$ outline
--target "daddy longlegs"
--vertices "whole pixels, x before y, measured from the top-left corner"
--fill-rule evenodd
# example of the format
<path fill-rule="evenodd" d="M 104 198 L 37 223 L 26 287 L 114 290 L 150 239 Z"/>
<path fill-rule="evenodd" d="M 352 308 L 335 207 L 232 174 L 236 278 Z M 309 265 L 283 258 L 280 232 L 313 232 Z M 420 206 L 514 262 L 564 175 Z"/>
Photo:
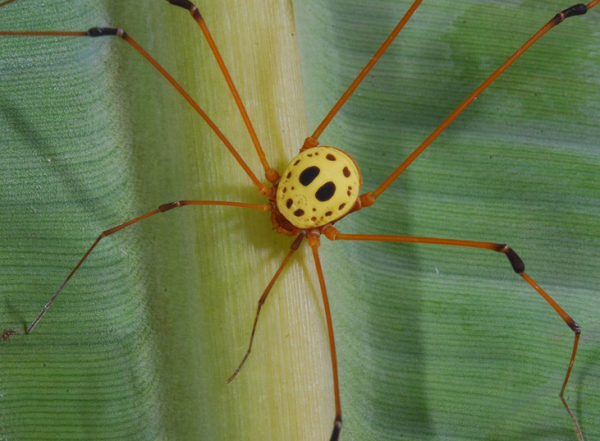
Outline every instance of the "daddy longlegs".
<path fill-rule="evenodd" d="M 8 330 L 6 336 L 14 331 L 15 333 L 18 332 L 19 332 L 18 328 L 17 330 L 9 331 Z M 598 2 L 594 2 L 590 3 L 590 6 L 596 5 L 594 4 Z M 513 257 L 513 262 L 514 264 L 515 260 Z M 329 232 L 334 231 L 330 229 Z M 334 434 L 336 433 L 334 430 Z M 314 243 L 314 238 L 313 241 Z M 262 321 L 262 316 L 261 319 Z M 30 326 L 31 328 L 31 323 Z M 581 438 L 581 433 L 580 436 Z M 518 263 L 518 260 L 517 261 Z M 518 265 L 517 266 L 518 268 Z"/>

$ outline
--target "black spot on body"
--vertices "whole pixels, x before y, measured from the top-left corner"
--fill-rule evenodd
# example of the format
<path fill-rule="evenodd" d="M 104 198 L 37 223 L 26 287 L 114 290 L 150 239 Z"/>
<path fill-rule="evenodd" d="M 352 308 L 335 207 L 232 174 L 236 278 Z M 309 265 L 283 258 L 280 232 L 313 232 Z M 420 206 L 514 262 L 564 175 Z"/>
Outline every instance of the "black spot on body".
<path fill-rule="evenodd" d="M 287 208 L 291 208 L 291 207 L 293 203 L 292 199 L 288 199 L 286 202 L 286 206 Z"/>
<path fill-rule="evenodd" d="M 331 154 L 327 154 L 326 157 L 327 160 L 334 161 L 336 160 L 336 157 L 335 156 Z"/>
<path fill-rule="evenodd" d="M 290 178 L 292 173 L 290 172 L 288 172 L 287 177 L 288 180 Z"/>
<path fill-rule="evenodd" d="M 326 183 L 319 188 L 315 194 L 315 196 L 319 201 L 324 202 L 329 200 L 334 196 L 336 189 L 336 187 L 334 183 L 330 181 Z"/>
<path fill-rule="evenodd" d="M 345 167 L 344 166 L 343 173 L 346 178 L 350 177 L 351 173 L 349 169 L 347 168 L 349 167 Z"/>
<path fill-rule="evenodd" d="M 295 161 L 293 165 L 295 166 L 301 161 L 299 159 Z"/>
<path fill-rule="evenodd" d="M 347 204 L 343 203 L 337 208 L 340 210 L 342 210 L 346 205 Z"/>
<path fill-rule="evenodd" d="M 305 212 L 301 209 L 299 209 L 294 212 L 294 215 L 298 217 L 303 215 L 304 213 Z"/>
<path fill-rule="evenodd" d="M 316 177 L 320 174 L 320 169 L 316 166 L 312 166 L 307 168 L 300 174 L 299 179 L 300 183 L 304 186 L 307 186 L 313 182 Z"/>

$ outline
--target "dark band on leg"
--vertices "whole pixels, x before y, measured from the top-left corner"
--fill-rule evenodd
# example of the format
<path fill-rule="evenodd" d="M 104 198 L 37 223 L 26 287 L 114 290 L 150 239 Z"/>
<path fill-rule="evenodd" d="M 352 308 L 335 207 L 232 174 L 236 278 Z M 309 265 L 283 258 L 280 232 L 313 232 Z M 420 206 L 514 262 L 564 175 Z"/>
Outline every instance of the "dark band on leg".
<path fill-rule="evenodd" d="M 570 17 L 587 14 L 588 8 L 586 4 L 576 4 L 562 11 L 555 16 L 554 19 L 557 25 L 562 22 L 566 19 Z"/>
<path fill-rule="evenodd" d="M 200 11 L 199 13 L 198 7 L 188 0 L 167 0 L 171 5 L 178 6 L 189 11 L 192 15 L 192 16 L 201 18 Z"/>
<path fill-rule="evenodd" d="M 341 418 L 336 418 L 334 421 L 334 427 L 332 435 L 330 439 L 330 441 L 338 441 L 341 431 L 342 426 L 342 422 Z"/>
<path fill-rule="evenodd" d="M 525 270 L 525 265 L 522 259 L 518 256 L 516 252 L 506 245 L 502 245 L 502 249 L 498 251 L 506 255 L 514 270 L 518 274 L 522 274 Z"/>
<path fill-rule="evenodd" d="M 158 207 L 158 211 L 162 213 L 181 206 L 181 202 L 179 201 L 174 201 L 176 202 L 166 203 L 168 204 L 163 204 Z"/>
<path fill-rule="evenodd" d="M 178 6 L 185 9 L 190 10 L 196 7 L 191 1 L 187 0 L 167 0 L 171 5 Z"/>
<path fill-rule="evenodd" d="M 122 36 L 126 34 L 122 29 L 118 28 L 99 27 L 90 28 L 87 32 L 90 37 L 115 36 Z"/>

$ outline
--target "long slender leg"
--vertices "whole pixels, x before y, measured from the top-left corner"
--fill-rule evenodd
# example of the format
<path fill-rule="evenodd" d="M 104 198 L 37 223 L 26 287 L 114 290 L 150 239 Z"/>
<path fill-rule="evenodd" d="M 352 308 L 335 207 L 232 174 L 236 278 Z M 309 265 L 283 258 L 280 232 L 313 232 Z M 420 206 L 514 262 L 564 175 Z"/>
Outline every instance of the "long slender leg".
<path fill-rule="evenodd" d="M 342 107 L 358 87 L 384 53 L 389 47 L 420 5 L 423 0 L 415 0 L 409 9 L 374 55 L 333 107 L 311 136 L 305 140 L 303 149 L 318 146 L 318 139 L 322 133 Z"/>
<path fill-rule="evenodd" d="M 147 60 L 178 92 L 194 109 L 219 138 L 244 170 L 262 195 L 267 196 L 271 196 L 272 188 L 265 184 L 261 183 L 231 143 L 216 125 L 175 79 L 155 60 L 132 38 L 122 29 L 118 28 L 92 28 L 86 31 L 0 31 L 0 36 L 43 36 L 66 37 L 91 37 L 114 36 L 119 37 L 125 41 Z"/>
<path fill-rule="evenodd" d="M 564 10 L 557 14 L 518 49 L 455 109 L 409 156 L 372 194 L 374 199 L 378 198 L 394 181 L 443 131 L 492 83 L 529 48 L 546 33 L 554 27 L 562 22 L 567 18 L 578 15 L 583 15 L 590 9 L 600 3 L 600 0 L 594 0 L 587 4 L 578 4 Z"/>
<path fill-rule="evenodd" d="M 32 331 L 49 309 L 55 300 L 71 278 L 102 239 L 115 233 L 140 221 L 146 219 L 159 213 L 163 213 L 172 209 L 190 205 L 197 205 L 228 206 L 246 208 L 264 211 L 271 211 L 270 204 L 260 205 L 236 202 L 218 201 L 181 200 L 161 205 L 156 209 L 128 221 L 124 223 L 104 231 L 100 234 L 69 274 L 38 315 L 28 327 L 23 329 L 18 329 L 4 330 L 0 339 L 0 341 L 7 340 L 12 334 L 24 333 L 28 334 Z"/>
<path fill-rule="evenodd" d="M 341 233 L 332 226 L 323 232 L 329 240 L 364 241 L 370 241 L 412 243 L 432 244 L 476 248 L 489 250 L 501 253 L 506 255 L 512 266 L 514 271 L 518 274 L 536 291 L 544 298 L 575 334 L 571 358 L 567 370 L 559 396 L 562 402 L 574 424 L 577 435 L 580 441 L 584 441 L 581 430 L 576 418 L 570 408 L 564 397 L 564 392 L 568 382 L 576 356 L 581 332 L 580 326 L 562 309 L 558 303 L 539 286 L 530 276 L 525 273 L 525 267 L 524 263 L 514 250 L 507 245 L 488 242 L 421 237 L 388 235 L 354 234 L 345 234 Z"/>
<path fill-rule="evenodd" d="M 261 310 L 274 284 L 293 254 L 299 247 L 305 236 L 304 231 L 298 235 L 293 243 L 292 242 L 291 248 L 266 288 L 258 302 L 258 306 L 251 334 L 249 345 L 247 351 L 238 367 L 235 371 L 229 378 L 227 382 L 229 384 L 234 380 L 244 365 L 251 352 L 253 342 L 258 321 Z"/>
<path fill-rule="evenodd" d="M 279 178 L 278 172 L 269 165 L 257 135 L 235 85 L 232 79 L 221 55 L 197 6 L 188 0 L 167 0 L 170 4 L 180 7 L 189 11 L 193 18 L 199 26 L 207 41 L 232 94 L 246 126 L 265 172 L 267 178 L 271 183 L 275 183 Z"/>
<path fill-rule="evenodd" d="M 328 331 L 331 357 L 335 405 L 335 413 L 334 426 L 330 441 L 338 441 L 342 427 L 342 419 L 340 393 L 337 360 L 337 355 L 335 343 L 333 326 L 328 298 L 326 286 L 318 249 L 320 245 L 320 241 L 318 237 L 313 236 L 309 236 L 309 244 L 311 247 L 319 280 L 323 301 Z"/>

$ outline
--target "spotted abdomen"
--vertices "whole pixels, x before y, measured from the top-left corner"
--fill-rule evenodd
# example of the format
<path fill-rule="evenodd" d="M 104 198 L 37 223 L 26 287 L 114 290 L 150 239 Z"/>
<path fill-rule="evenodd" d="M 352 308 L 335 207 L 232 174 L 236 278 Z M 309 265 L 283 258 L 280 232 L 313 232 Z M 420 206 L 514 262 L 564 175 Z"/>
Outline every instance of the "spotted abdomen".
<path fill-rule="evenodd" d="M 321 226 L 339 219 L 349 212 L 357 199 L 362 181 L 356 163 L 349 155 L 333 147 L 321 146 L 304 151 L 294 158 L 283 173 L 277 189 L 277 205 L 280 213 L 294 225 L 300 228 L 312 228 Z"/>

